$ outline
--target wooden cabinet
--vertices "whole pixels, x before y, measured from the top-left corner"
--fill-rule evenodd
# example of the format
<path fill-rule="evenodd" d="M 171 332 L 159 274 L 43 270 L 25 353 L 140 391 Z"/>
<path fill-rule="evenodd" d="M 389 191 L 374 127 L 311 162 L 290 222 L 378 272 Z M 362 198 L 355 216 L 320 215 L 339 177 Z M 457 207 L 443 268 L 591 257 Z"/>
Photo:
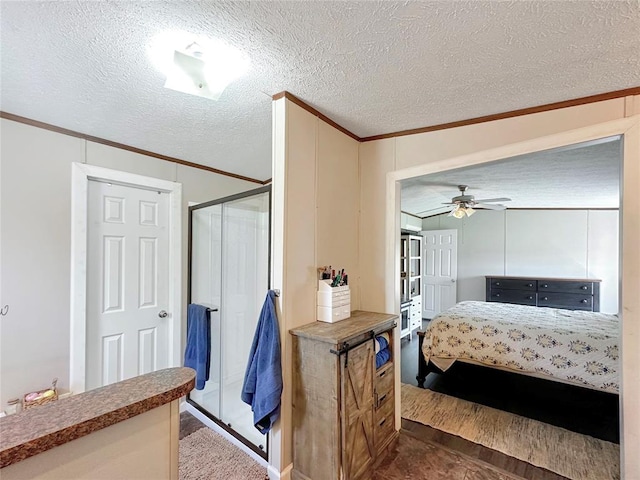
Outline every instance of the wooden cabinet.
<path fill-rule="evenodd" d="M 353 311 L 350 318 L 333 324 L 316 322 L 289 331 L 293 336 L 294 374 L 293 381 L 293 408 L 294 480 L 357 480 L 370 478 L 375 467 L 383 458 L 397 435 L 395 424 L 395 391 L 393 333 L 398 317 L 394 315 L 359 311 Z M 375 335 L 389 331 L 390 338 L 391 358 L 381 367 L 376 369 Z"/>
<path fill-rule="evenodd" d="M 575 310 L 581 310 L 598 312 L 600 308 L 599 292 L 601 279 L 571 279 L 553 278 L 486 276 L 486 301 L 527 305 Z"/>
<path fill-rule="evenodd" d="M 400 259 L 401 295 L 401 303 L 405 301 L 411 300 L 411 304 L 409 316 L 409 323 L 408 328 L 401 329 L 401 336 L 411 335 L 411 331 L 422 327 L 422 277 L 423 271 L 422 248 L 422 237 L 418 235 L 401 235 L 401 255 Z"/>

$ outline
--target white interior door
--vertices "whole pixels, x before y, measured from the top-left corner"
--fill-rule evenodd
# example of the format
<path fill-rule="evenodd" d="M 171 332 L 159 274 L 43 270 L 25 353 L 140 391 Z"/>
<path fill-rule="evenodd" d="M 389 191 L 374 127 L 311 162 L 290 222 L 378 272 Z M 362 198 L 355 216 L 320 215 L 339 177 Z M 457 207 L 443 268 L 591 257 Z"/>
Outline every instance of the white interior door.
<path fill-rule="evenodd" d="M 88 191 L 86 362 L 86 390 L 91 389 L 167 367 L 169 362 L 169 320 L 166 312 L 169 308 L 169 195 L 152 190 L 89 180 Z"/>
<path fill-rule="evenodd" d="M 423 231 L 423 259 L 424 263 L 423 272 L 423 282 L 424 286 L 422 299 L 423 307 L 423 317 L 431 319 L 437 314 L 455 305 L 457 297 L 456 289 L 457 273 L 457 230 L 438 230 L 436 231 Z"/>

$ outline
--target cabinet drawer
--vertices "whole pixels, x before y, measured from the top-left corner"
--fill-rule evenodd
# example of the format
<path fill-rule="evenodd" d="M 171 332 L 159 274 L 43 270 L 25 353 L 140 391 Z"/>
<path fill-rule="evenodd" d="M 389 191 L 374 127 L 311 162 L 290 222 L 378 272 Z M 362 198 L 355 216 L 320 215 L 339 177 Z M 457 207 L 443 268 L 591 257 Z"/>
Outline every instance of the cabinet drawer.
<path fill-rule="evenodd" d="M 490 293 L 490 298 L 486 300 L 488 301 L 517 304 L 526 305 L 531 305 L 535 306 L 537 302 L 537 294 L 534 292 L 512 290 L 492 289 Z"/>
<path fill-rule="evenodd" d="M 379 451 L 386 446 L 390 438 L 393 434 L 395 430 L 394 421 L 394 401 L 392 400 L 385 402 L 385 404 L 381 409 L 377 410 L 374 416 L 374 440 L 376 448 Z"/>
<path fill-rule="evenodd" d="M 531 291 L 535 292 L 537 289 L 537 280 L 517 279 L 503 279 L 491 278 L 491 289 L 501 289 L 516 290 Z"/>
<path fill-rule="evenodd" d="M 582 294 L 593 295 L 593 282 L 569 282 L 547 281 L 540 280 L 538 283 L 538 291 L 542 294 L 545 292 L 554 292 Z"/>
<path fill-rule="evenodd" d="M 593 297 L 587 294 L 583 295 L 579 294 L 571 294 L 547 292 L 540 292 L 538 296 L 538 306 L 543 307 L 564 308 L 574 310 L 586 310 L 591 311 L 593 308 Z"/>
<path fill-rule="evenodd" d="M 393 403 L 393 395 L 394 379 L 393 364 L 389 365 L 385 365 L 380 372 L 377 372 L 374 386 L 376 394 L 376 401 L 375 408 L 379 409 L 385 406 L 387 402 Z"/>

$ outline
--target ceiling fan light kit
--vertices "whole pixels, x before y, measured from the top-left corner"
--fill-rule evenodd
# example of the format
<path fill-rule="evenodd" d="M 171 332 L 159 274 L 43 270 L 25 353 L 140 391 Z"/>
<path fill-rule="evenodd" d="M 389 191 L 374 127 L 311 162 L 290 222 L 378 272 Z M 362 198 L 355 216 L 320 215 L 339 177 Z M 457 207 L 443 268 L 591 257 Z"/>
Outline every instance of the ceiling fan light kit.
<path fill-rule="evenodd" d="M 444 205 L 450 205 L 452 208 L 448 215 L 460 219 L 466 216 L 469 217 L 475 213 L 476 209 L 505 210 L 507 207 L 501 204 L 494 204 L 490 202 L 502 202 L 511 201 L 511 199 L 505 197 L 489 199 L 476 200 L 474 196 L 466 194 L 468 187 L 467 185 L 459 185 L 458 188 L 461 194 L 461 195 L 452 198 L 451 202 L 448 202 Z"/>

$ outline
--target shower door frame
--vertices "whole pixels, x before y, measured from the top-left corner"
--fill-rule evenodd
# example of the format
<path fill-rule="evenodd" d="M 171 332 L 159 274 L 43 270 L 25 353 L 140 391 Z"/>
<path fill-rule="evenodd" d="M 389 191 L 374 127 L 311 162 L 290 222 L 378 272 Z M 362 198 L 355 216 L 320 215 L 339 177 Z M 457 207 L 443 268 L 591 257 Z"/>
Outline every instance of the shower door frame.
<path fill-rule="evenodd" d="M 187 284 L 187 304 L 191 304 L 192 282 L 192 225 L 193 211 L 265 193 L 268 193 L 269 205 L 268 228 L 268 250 L 267 281 L 268 289 L 271 289 L 271 264 L 272 234 L 272 189 L 270 184 L 259 188 L 195 205 L 189 207 L 188 224 L 188 261 Z M 270 434 L 265 435 L 265 448 L 261 449 L 227 424 L 192 400 L 189 393 L 186 397 L 186 401 L 197 410 L 258 455 L 268 461 L 268 456 L 270 440 Z"/>

